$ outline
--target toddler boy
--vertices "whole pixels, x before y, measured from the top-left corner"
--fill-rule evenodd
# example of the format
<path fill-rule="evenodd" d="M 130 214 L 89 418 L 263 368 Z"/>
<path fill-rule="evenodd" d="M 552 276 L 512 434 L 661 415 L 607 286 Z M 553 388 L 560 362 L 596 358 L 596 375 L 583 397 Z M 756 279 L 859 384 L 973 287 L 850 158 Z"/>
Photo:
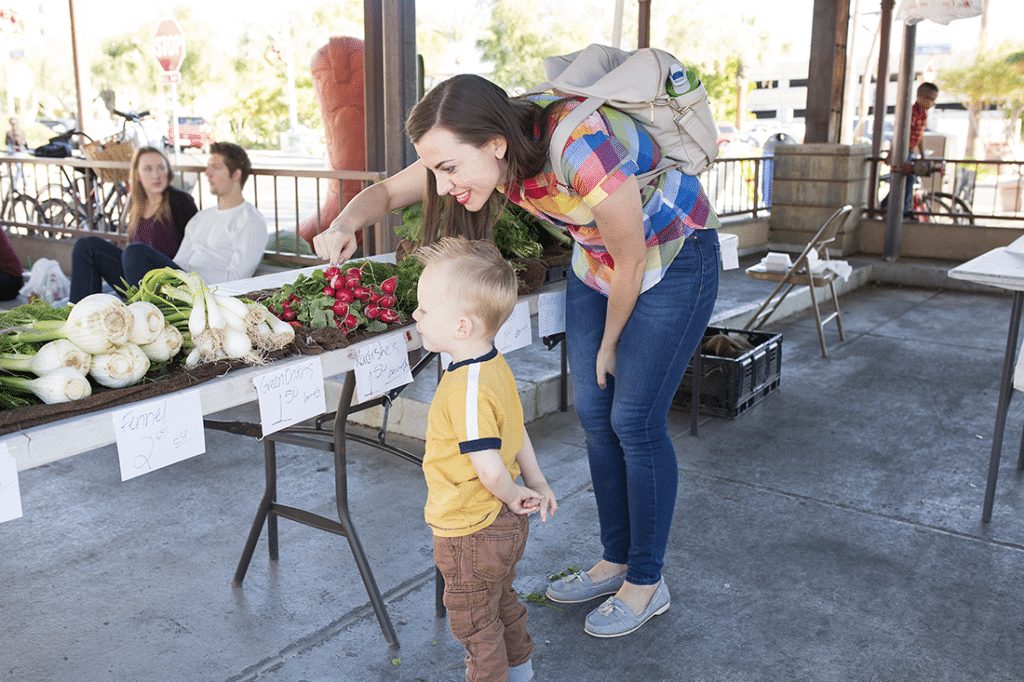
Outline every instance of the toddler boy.
<path fill-rule="evenodd" d="M 444 600 L 452 633 L 466 647 L 467 682 L 526 682 L 533 678 L 531 659 L 533 644 L 526 628 L 527 613 L 512 587 L 516 564 L 523 554 L 528 533 L 528 513 L 539 511 L 543 521 L 557 509 L 557 501 L 540 470 L 525 427 L 515 380 L 505 360 L 493 346 L 494 336 L 515 307 L 518 282 L 512 269 L 491 242 L 447 238 L 418 250 L 417 256 L 425 266 L 418 283 L 418 309 L 412 314 L 426 350 L 451 354 L 452 360 L 439 384 L 430 407 L 423 467 L 429 491 L 424 516 L 434 534 L 434 558 L 445 580 Z M 514 483 L 521 474 L 526 486 Z"/>

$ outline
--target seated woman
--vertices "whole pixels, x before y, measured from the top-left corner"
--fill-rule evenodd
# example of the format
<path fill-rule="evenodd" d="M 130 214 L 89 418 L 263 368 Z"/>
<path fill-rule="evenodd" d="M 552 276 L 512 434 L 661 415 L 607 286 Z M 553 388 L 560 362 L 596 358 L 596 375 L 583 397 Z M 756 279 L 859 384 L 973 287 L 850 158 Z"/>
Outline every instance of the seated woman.
<path fill-rule="evenodd" d="M 176 254 L 184 236 L 186 224 L 198 211 L 195 202 L 189 194 L 171 185 L 174 175 L 171 165 L 164 153 L 157 148 L 145 146 L 135 152 L 131 168 L 127 231 L 130 243 L 146 244 L 171 258 Z M 70 303 L 76 303 L 87 295 L 100 292 L 103 280 L 115 288 L 123 286 L 124 272 L 122 249 L 103 238 L 95 236 L 80 237 L 73 247 L 70 298 Z"/>
<path fill-rule="evenodd" d="M 0 230 L 0 301 L 9 301 L 16 298 L 24 284 L 23 275 L 23 269 L 19 259 L 8 239 L 5 231 Z"/>

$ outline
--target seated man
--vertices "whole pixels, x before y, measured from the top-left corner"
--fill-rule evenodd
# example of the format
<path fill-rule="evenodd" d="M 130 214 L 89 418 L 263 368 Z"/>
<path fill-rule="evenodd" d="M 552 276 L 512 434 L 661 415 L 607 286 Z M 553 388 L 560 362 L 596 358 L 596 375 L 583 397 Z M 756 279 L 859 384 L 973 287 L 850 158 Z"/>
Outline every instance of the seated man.
<path fill-rule="evenodd" d="M 198 212 L 186 225 L 184 237 L 173 260 L 146 244 L 128 244 L 123 253 L 124 276 L 129 285 L 135 286 L 149 270 L 170 267 L 197 273 L 208 285 L 251 277 L 262 258 L 267 240 L 266 221 L 255 206 L 243 199 L 242 189 L 251 172 L 251 164 L 244 149 L 233 143 L 215 142 L 210 146 L 210 156 L 205 173 L 211 193 L 217 197 L 218 205 Z"/>

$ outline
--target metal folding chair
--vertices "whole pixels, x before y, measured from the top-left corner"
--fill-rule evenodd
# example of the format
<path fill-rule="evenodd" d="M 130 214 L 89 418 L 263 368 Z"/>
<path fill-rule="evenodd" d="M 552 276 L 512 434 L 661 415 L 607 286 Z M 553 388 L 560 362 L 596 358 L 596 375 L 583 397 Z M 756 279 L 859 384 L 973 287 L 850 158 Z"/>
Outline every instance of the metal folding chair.
<path fill-rule="evenodd" d="M 788 269 L 784 271 L 770 271 L 761 263 L 746 269 L 747 278 L 777 282 L 778 284 L 746 325 L 745 329 L 761 329 L 791 291 L 797 286 L 809 286 L 813 309 L 823 358 L 828 356 L 823 326 L 834 319 L 838 329 L 840 340 L 845 340 L 838 301 L 834 285 L 836 274 L 828 269 L 812 276 L 808 266 L 809 255 L 815 251 L 821 260 L 828 260 L 828 244 L 834 240 L 840 228 L 853 209 L 851 205 L 845 205 L 832 214 Z M 835 311 L 822 318 L 818 305 L 817 289 L 828 286 Z"/>

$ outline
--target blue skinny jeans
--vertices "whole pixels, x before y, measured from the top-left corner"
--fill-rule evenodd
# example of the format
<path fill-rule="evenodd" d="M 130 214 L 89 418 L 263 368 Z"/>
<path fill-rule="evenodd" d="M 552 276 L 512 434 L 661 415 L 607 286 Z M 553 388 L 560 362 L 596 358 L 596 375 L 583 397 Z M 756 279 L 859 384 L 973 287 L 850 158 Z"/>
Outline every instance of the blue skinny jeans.
<path fill-rule="evenodd" d="M 145 244 L 137 243 L 127 245 L 123 250 L 105 239 L 94 236 L 83 236 L 75 242 L 72 252 L 72 268 L 69 301 L 75 304 L 87 295 L 101 292 L 103 280 L 116 289 L 123 288 L 126 281 L 129 286 L 137 286 L 142 277 L 150 270 L 166 267 L 180 268 L 169 258 L 155 249 Z"/>
<path fill-rule="evenodd" d="M 570 273 L 567 284 L 566 317 L 567 354 L 573 383 L 575 407 L 585 433 L 588 456 L 599 516 L 604 560 L 627 565 L 627 581 L 639 585 L 654 585 L 660 580 L 678 485 L 678 463 L 667 429 L 668 410 L 689 362 L 708 325 L 718 292 L 719 246 L 716 230 L 699 230 L 694 238 L 688 239 L 660 282 L 641 294 L 618 342 L 615 377 L 609 377 L 604 390 L 596 382 L 596 358 L 606 324 L 607 298 Z"/>

